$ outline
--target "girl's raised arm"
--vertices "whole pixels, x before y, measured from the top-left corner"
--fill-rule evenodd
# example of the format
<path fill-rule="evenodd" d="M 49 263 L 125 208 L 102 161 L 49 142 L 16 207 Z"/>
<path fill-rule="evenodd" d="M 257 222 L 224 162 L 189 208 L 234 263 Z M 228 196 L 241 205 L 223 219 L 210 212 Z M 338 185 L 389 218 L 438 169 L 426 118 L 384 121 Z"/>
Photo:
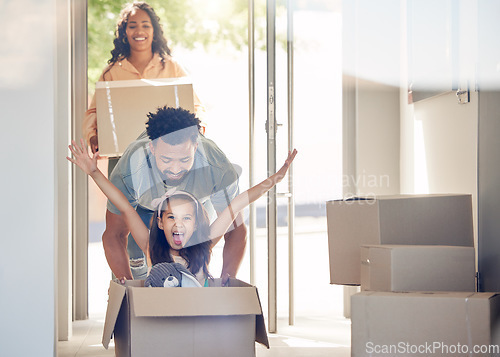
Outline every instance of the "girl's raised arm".
<path fill-rule="evenodd" d="M 141 250 L 147 254 L 147 247 L 149 239 L 149 231 L 138 214 L 128 201 L 121 191 L 108 180 L 97 167 L 97 160 L 99 157 L 98 153 L 94 154 L 92 158 L 89 155 L 87 147 L 82 138 L 79 147 L 74 140 L 69 148 L 73 155 L 73 158 L 67 157 L 68 160 L 78 166 L 84 172 L 91 177 L 100 189 L 106 196 L 119 210 L 124 217 L 128 228 Z"/>
<path fill-rule="evenodd" d="M 262 196 L 283 179 L 298 151 L 294 149 L 293 152 L 289 152 L 288 156 L 284 164 L 279 171 L 260 183 L 252 187 L 248 190 L 240 194 L 232 200 L 228 207 L 224 210 L 212 224 L 210 227 L 210 238 L 216 242 L 227 230 L 229 228 L 237 214 L 250 204 Z"/>

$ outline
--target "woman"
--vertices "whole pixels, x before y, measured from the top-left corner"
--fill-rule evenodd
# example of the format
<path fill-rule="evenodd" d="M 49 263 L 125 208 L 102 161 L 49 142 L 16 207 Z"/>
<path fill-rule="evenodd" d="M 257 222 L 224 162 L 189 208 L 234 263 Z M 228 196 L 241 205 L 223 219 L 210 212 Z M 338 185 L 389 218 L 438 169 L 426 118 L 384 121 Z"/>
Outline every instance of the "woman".
<path fill-rule="evenodd" d="M 152 7 L 144 2 L 134 2 L 126 5 L 120 14 L 115 33 L 114 48 L 111 52 L 112 56 L 98 81 L 130 80 L 137 79 L 171 78 L 188 76 L 180 64 L 173 59 L 162 29 L 159 18 Z M 94 96 L 84 118 L 82 127 L 83 135 L 91 149 L 92 153 L 98 151 L 96 100 Z M 196 94 L 194 94 L 195 113 L 200 120 L 204 110 Z M 108 171 L 111 172 L 111 166 Z"/>

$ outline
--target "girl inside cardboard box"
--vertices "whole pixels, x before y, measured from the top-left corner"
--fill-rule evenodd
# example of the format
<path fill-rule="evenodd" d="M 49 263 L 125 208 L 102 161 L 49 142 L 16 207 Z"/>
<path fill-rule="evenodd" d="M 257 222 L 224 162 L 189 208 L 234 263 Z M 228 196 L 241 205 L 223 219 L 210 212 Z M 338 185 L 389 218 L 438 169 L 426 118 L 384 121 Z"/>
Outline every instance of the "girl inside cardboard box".
<path fill-rule="evenodd" d="M 227 231 L 238 213 L 262 196 L 283 179 L 297 153 L 295 149 L 290 153 L 281 169 L 260 183 L 235 197 L 218 218 L 210 226 L 208 216 L 202 204 L 192 194 L 182 191 L 169 190 L 161 197 L 153 201 L 153 205 L 157 207 L 151 221 L 151 225 L 149 229 L 121 191 L 108 180 L 97 167 L 98 153 L 90 157 L 87 147 L 82 138 L 79 145 L 74 141 L 68 146 L 74 157 L 67 159 L 82 169 L 86 174 L 90 176 L 105 195 L 120 211 L 124 217 L 128 228 L 139 246 L 147 257 L 149 266 L 155 267 L 160 264 L 167 263 L 179 263 L 195 276 L 200 286 L 207 285 L 208 279 L 212 278 L 208 270 L 212 246 L 216 244 Z"/>

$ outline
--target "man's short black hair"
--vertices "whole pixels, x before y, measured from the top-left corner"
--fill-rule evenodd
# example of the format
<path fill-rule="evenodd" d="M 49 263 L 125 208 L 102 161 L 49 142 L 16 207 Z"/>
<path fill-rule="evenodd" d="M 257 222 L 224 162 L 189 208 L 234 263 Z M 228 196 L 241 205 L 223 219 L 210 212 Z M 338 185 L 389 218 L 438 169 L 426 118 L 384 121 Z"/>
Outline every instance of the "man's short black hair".
<path fill-rule="evenodd" d="M 187 110 L 180 108 L 167 107 L 165 106 L 157 109 L 156 113 L 148 113 L 148 120 L 146 123 L 146 131 L 149 138 L 153 141 L 158 138 L 162 138 L 162 140 L 172 145 L 176 145 L 185 142 L 188 138 L 193 142 L 197 141 L 200 128 L 200 121 L 194 114 Z"/>

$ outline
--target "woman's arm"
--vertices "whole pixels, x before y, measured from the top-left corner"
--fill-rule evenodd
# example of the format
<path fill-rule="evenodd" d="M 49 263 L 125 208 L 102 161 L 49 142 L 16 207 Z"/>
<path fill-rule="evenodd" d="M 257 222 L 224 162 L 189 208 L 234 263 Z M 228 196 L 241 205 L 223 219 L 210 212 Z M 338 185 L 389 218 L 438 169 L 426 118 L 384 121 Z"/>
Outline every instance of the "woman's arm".
<path fill-rule="evenodd" d="M 100 189 L 117 208 L 123 216 L 128 228 L 141 250 L 147 254 L 147 248 L 149 237 L 149 231 L 138 214 L 121 191 L 108 180 L 97 167 L 98 154 L 94 154 L 92 158 L 89 155 L 87 147 L 81 138 L 81 147 L 73 141 L 69 148 L 73 154 L 74 158 L 67 157 L 68 160 L 78 166 L 84 172 L 91 177 Z"/>
<path fill-rule="evenodd" d="M 93 154 L 95 154 L 98 150 L 97 122 L 96 103 L 96 96 L 94 92 L 88 109 L 85 113 L 82 124 L 82 129 L 83 137 L 87 142 L 90 147 Z M 99 77 L 98 81 L 104 81 L 103 73 L 110 67 L 106 67 L 103 72 Z M 108 80 L 112 80 L 110 77 Z"/>
<path fill-rule="evenodd" d="M 82 124 L 82 129 L 83 135 L 88 144 L 91 148 L 92 153 L 96 153 L 98 150 L 97 124 L 96 103 L 95 93 L 91 101 L 89 108 L 85 113 Z"/>
<path fill-rule="evenodd" d="M 210 234 L 209 238 L 218 241 L 222 235 L 226 233 L 227 230 L 230 226 L 237 214 L 250 204 L 262 196 L 283 179 L 297 153 L 297 152 L 294 148 L 293 152 L 289 152 L 288 156 L 284 164 L 279 171 L 274 174 L 267 179 L 256 185 L 234 198 L 229 205 L 218 217 L 212 224 L 210 227 Z"/>

